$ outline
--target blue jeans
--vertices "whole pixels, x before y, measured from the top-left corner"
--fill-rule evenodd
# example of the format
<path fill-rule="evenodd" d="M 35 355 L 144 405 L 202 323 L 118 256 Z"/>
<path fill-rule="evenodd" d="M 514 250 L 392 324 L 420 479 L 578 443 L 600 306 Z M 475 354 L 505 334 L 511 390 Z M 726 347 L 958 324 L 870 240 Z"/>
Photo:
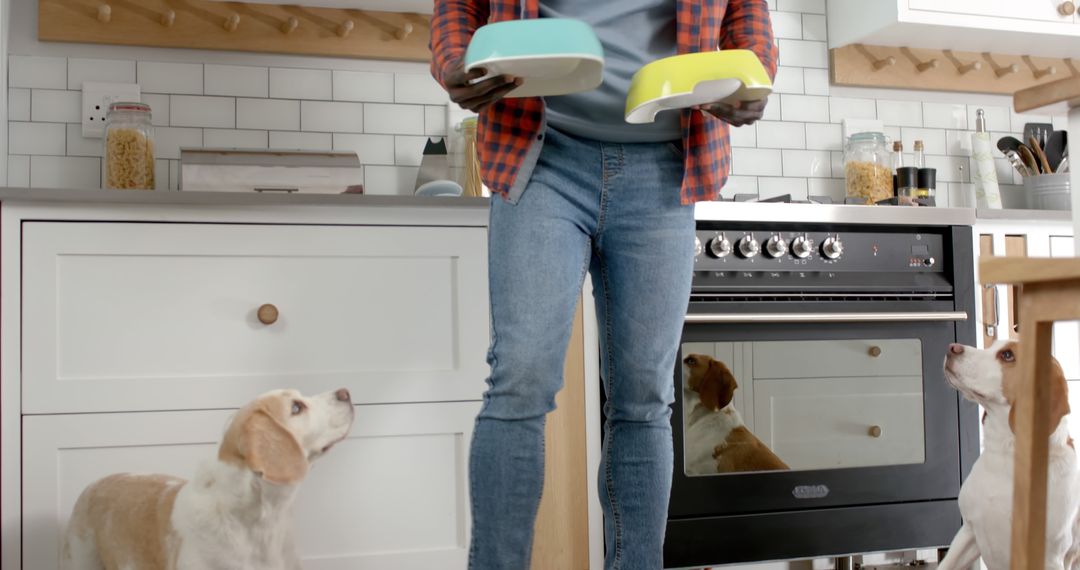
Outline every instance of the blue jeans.
<path fill-rule="evenodd" d="M 470 487 L 473 525 L 468 567 L 472 570 L 524 570 L 529 568 L 534 524 L 543 486 L 545 419 L 563 382 L 563 365 L 577 302 L 586 272 L 592 275 L 600 336 L 606 424 L 599 488 L 605 518 L 606 570 L 660 570 L 673 465 L 670 407 L 674 400 L 673 371 L 693 274 L 694 208 L 680 204 L 679 189 L 683 174 L 681 150 L 671 143 L 611 144 L 579 139 L 550 129 L 531 180 L 516 205 L 495 197 L 491 203 L 489 245 L 492 341 L 488 359 L 492 371 L 475 428 L 470 455 Z"/>

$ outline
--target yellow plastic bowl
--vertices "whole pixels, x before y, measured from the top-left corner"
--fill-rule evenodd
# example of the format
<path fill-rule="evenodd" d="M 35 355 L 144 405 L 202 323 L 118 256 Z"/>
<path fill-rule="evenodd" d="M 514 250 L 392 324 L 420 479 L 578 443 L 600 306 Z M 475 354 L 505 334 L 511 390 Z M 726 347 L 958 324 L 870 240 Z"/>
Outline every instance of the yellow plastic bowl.
<path fill-rule="evenodd" d="M 625 114 L 626 122 L 634 124 L 652 123 L 660 111 L 685 108 L 719 102 L 756 101 L 766 98 L 772 91 L 772 85 L 767 72 L 756 55 L 750 50 L 723 50 L 673 56 L 656 61 L 641 68 L 633 77 L 627 98 Z"/>

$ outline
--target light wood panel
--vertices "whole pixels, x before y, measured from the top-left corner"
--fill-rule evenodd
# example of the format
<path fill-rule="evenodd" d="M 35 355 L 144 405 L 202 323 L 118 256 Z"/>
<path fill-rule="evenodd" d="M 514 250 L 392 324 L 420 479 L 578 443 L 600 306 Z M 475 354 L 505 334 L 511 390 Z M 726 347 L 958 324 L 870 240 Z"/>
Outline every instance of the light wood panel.
<path fill-rule="evenodd" d="M 565 385 L 556 398 L 557 409 L 548 416 L 545 430 L 546 444 L 545 483 L 535 531 L 532 565 L 533 570 L 589 570 L 588 529 L 588 500 L 587 485 L 591 480 L 586 471 L 583 313 L 579 302 L 565 364 Z"/>
<path fill-rule="evenodd" d="M 1022 113 L 1048 106 L 1055 105 L 1061 103 L 1066 103 L 1073 107 L 1080 106 L 1080 76 L 1068 77 L 1048 84 L 1035 86 L 1015 93 L 1014 98 L 1014 107 L 1018 113 Z"/>
<path fill-rule="evenodd" d="M 1021 309 L 1020 303 L 1022 288 L 1019 284 L 1008 285 L 1006 295 L 1007 317 L 1005 325 L 1012 332 L 1018 332 L 1019 328 Z M 1027 257 L 1027 239 L 1025 235 L 1006 235 L 1005 240 L 1005 256 L 1014 259 Z M 984 283 L 995 282 L 984 275 L 982 278 Z"/>
<path fill-rule="evenodd" d="M 1080 63 L 1073 60 L 1012 55 L 864 45 L 856 44 L 830 50 L 832 81 L 835 85 L 983 93 L 1012 94 L 1030 87 L 1047 85 L 1077 74 L 1076 67 Z"/>
<path fill-rule="evenodd" d="M 1043 419 L 1050 414 L 1052 388 L 1049 382 L 1053 325 L 1055 321 L 1080 320 L 1080 259 L 1012 259 L 1000 258 L 982 258 L 980 265 L 980 275 L 984 282 L 1023 285 L 1021 336 L 1025 347 L 1020 364 L 1023 376 L 1017 395 L 1015 428 L 1016 434 L 1015 470 L 1011 546 L 1011 570 L 1042 570 L 1045 566 L 1047 495 L 1048 443 L 1050 427 Z"/>
<path fill-rule="evenodd" d="M 207 0 L 39 0 L 39 40 L 48 41 L 278 53 L 419 61 L 429 61 L 430 16 L 400 13 Z"/>

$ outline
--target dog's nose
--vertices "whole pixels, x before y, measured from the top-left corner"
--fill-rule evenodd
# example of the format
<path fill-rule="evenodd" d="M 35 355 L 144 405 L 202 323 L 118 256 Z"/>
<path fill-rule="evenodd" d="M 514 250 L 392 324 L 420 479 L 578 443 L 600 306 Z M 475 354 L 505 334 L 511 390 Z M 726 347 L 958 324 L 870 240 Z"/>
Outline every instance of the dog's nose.
<path fill-rule="evenodd" d="M 949 344 L 949 351 L 951 354 L 958 355 L 964 353 L 964 346 L 956 343 Z"/>
<path fill-rule="evenodd" d="M 343 402 L 347 402 L 351 401 L 351 396 L 348 390 L 343 388 L 336 391 L 335 394 L 337 400 Z"/>

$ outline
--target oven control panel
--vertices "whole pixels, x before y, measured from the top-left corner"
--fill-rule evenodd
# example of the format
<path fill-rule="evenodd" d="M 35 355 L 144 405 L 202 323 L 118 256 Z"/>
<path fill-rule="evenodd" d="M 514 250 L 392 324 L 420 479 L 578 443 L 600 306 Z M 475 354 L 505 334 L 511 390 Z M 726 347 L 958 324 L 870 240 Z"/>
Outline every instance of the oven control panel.
<path fill-rule="evenodd" d="M 941 272 L 944 253 L 944 237 L 936 234 L 904 233 L 876 233 L 812 231 L 744 230 L 697 230 L 695 242 L 695 271 L 814 271 L 845 272 L 870 271 Z"/>

